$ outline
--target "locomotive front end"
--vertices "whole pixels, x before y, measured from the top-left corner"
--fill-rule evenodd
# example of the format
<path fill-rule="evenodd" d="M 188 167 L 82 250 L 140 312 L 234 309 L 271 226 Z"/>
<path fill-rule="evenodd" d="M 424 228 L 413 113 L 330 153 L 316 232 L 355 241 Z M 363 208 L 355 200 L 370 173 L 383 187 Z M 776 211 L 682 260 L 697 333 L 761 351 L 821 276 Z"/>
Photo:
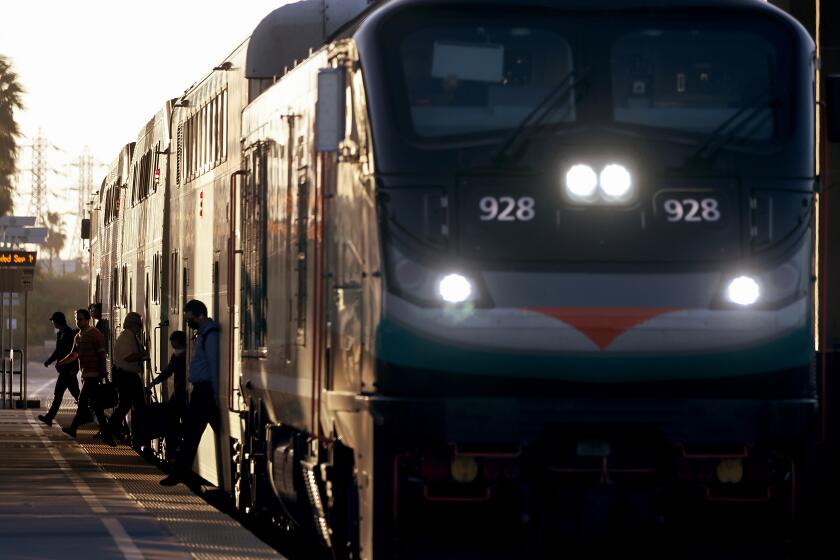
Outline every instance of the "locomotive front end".
<path fill-rule="evenodd" d="M 385 394 L 454 397 L 542 397 L 617 396 L 804 399 L 813 397 L 814 307 L 813 295 L 814 205 L 812 46 L 790 22 L 766 11 L 626 10 L 615 16 L 537 8 L 474 10 L 439 6 L 430 20 L 429 9 L 399 11 L 380 27 L 379 43 L 396 45 L 364 64 L 372 93 L 388 100 L 372 108 L 386 293 L 374 351 L 380 366 L 377 389 Z"/>
<path fill-rule="evenodd" d="M 603 481 L 613 469 L 681 480 L 679 473 L 698 456 L 749 462 L 812 437 L 816 419 L 814 278 L 815 214 L 813 43 L 799 25 L 771 8 L 740 2 L 714 2 L 702 9 L 691 4 L 565 9 L 545 3 L 404 3 L 375 17 L 358 35 L 369 100 L 375 147 L 385 294 L 372 349 L 376 359 L 376 391 L 369 406 L 385 420 L 376 440 L 401 457 L 393 472 L 395 489 L 421 484 L 425 502 L 449 499 L 488 499 L 498 486 L 481 467 L 503 455 L 523 470 L 535 467 L 566 474 L 591 472 Z M 472 494 L 458 495 L 456 458 L 479 458 L 475 479 L 485 482 Z M 696 445 L 714 452 L 694 454 Z"/>

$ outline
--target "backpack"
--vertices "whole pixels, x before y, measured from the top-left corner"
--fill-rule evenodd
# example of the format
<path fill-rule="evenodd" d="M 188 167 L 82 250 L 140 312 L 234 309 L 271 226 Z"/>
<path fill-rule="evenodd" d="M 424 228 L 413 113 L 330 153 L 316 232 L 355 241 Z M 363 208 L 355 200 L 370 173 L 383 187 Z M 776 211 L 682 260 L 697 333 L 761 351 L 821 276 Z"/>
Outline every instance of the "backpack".
<path fill-rule="evenodd" d="M 205 351 L 205 344 L 207 335 L 213 332 L 220 332 L 220 328 L 218 325 L 214 325 L 203 333 L 196 333 L 196 339 L 200 342 L 202 351 Z"/>

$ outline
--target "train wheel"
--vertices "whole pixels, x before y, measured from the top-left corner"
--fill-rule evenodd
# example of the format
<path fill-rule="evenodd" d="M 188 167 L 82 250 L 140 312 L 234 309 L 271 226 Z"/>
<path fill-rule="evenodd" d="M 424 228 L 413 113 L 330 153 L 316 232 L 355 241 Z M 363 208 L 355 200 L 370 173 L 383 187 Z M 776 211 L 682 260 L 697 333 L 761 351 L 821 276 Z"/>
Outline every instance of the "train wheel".
<path fill-rule="evenodd" d="M 236 458 L 236 464 L 235 499 L 236 507 L 240 514 L 247 515 L 251 512 L 250 503 L 251 486 L 249 457 L 250 451 L 250 414 L 251 407 L 242 420 L 243 424 L 243 440 L 238 443 L 239 448 L 234 450 L 234 455 Z"/>
<path fill-rule="evenodd" d="M 252 403 L 245 418 L 244 435 L 237 463 L 238 478 L 237 493 L 237 508 L 242 514 L 251 515 L 256 514 L 259 505 L 258 484 L 257 478 L 262 474 L 259 469 L 265 467 L 259 463 L 258 458 L 264 458 L 265 448 L 265 443 L 262 437 L 262 417 L 261 413 L 262 405 Z"/>
<path fill-rule="evenodd" d="M 359 534 L 359 496 L 354 471 L 354 455 L 353 450 L 336 441 L 333 448 L 333 459 L 329 475 L 332 499 L 329 514 L 335 560 L 356 560 L 360 558 Z"/>

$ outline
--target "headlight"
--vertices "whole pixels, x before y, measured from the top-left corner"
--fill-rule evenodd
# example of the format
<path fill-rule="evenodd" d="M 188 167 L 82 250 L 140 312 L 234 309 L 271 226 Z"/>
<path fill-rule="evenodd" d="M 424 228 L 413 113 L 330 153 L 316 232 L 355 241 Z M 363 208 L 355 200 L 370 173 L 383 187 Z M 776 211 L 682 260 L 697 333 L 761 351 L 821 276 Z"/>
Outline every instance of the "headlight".
<path fill-rule="evenodd" d="M 582 164 L 578 164 L 571 167 L 567 172 L 565 178 L 565 185 L 567 194 L 572 200 L 581 201 L 588 201 L 594 198 L 598 184 L 598 178 L 596 173 L 592 167 Z"/>
<path fill-rule="evenodd" d="M 566 172 L 564 179 L 565 197 L 573 203 L 588 204 L 602 203 L 607 204 L 626 204 L 635 198 L 635 188 L 632 175 L 628 168 L 622 165 L 614 163 L 604 166 L 598 174 L 591 165 L 579 163 L 570 167 Z"/>
<path fill-rule="evenodd" d="M 470 282 L 463 276 L 459 274 L 448 274 L 441 279 L 438 286 L 439 295 L 445 301 L 449 303 L 461 303 L 468 300 L 472 293 L 472 287 Z"/>
<path fill-rule="evenodd" d="M 621 201 L 628 200 L 632 195 L 632 178 L 630 173 L 624 166 L 616 164 L 611 164 L 604 167 L 600 174 L 600 187 L 606 198 L 615 201 Z"/>
<path fill-rule="evenodd" d="M 743 308 L 778 309 L 806 296 L 810 287 L 810 243 L 803 243 L 796 253 L 787 260 L 769 269 L 763 270 L 752 270 L 745 274 L 739 274 L 723 278 L 717 300 L 727 307 L 738 307 Z"/>
<path fill-rule="evenodd" d="M 747 276 L 739 276 L 731 281 L 727 288 L 727 296 L 730 301 L 739 305 L 748 306 L 757 302 L 761 294 L 761 290 L 757 281 L 751 277 Z"/>
<path fill-rule="evenodd" d="M 387 254 L 388 262 L 388 270 L 387 281 L 390 290 L 404 298 L 426 306 L 454 305 L 479 302 L 482 291 L 476 279 L 465 273 L 445 272 L 430 268 L 405 256 L 392 244 L 388 244 Z"/>

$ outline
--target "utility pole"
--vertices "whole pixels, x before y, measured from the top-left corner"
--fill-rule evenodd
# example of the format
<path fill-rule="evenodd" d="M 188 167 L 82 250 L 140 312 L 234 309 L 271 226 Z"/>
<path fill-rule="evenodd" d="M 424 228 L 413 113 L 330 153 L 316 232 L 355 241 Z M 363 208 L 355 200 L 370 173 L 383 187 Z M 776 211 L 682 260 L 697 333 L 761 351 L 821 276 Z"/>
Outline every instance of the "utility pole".
<path fill-rule="evenodd" d="M 78 176 L 77 189 L 71 189 L 78 194 L 76 216 L 76 222 L 71 237 L 71 241 L 74 255 L 78 255 L 81 264 L 84 256 L 83 244 L 80 235 L 81 222 L 86 216 L 87 208 L 92 191 L 93 193 L 94 174 L 94 167 L 103 166 L 98 162 L 96 162 L 88 146 L 85 146 L 82 153 L 75 163 L 69 164 L 78 168 Z"/>
<path fill-rule="evenodd" d="M 47 151 L 48 143 L 41 128 L 37 134 L 32 143 L 32 167 L 31 171 L 32 185 L 32 196 L 30 204 L 30 211 L 36 218 L 38 224 L 45 225 L 45 219 L 47 207 L 46 201 L 47 191 Z"/>

